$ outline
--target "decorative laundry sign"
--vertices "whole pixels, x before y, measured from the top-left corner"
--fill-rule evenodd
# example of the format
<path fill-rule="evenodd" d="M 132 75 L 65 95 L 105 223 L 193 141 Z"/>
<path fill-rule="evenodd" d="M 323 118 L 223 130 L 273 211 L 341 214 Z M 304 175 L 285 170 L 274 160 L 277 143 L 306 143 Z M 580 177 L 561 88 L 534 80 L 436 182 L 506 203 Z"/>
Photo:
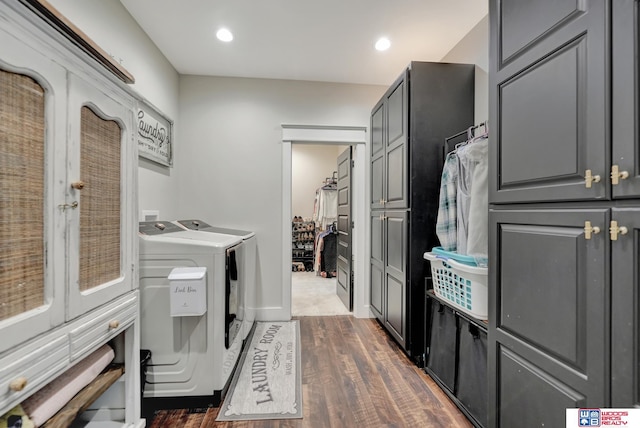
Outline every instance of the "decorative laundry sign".
<path fill-rule="evenodd" d="M 137 116 L 137 137 L 139 156 L 146 158 L 150 160 L 166 166 L 172 166 L 172 150 L 173 122 L 149 104 L 141 102 L 138 109 Z"/>

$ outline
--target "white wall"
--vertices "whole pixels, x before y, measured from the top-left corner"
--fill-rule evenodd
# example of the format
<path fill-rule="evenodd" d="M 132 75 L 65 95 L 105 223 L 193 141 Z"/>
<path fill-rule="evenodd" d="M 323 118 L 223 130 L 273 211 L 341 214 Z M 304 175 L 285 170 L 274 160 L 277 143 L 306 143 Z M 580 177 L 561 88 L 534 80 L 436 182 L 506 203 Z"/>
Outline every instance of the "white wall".
<path fill-rule="evenodd" d="M 176 141 L 176 154 L 188 168 L 181 169 L 180 181 L 179 216 L 200 218 L 216 225 L 256 231 L 258 248 L 258 306 L 260 319 L 278 319 L 284 316 L 283 286 L 282 269 L 285 262 L 282 255 L 282 196 L 281 191 L 283 170 L 281 144 L 282 138 L 281 123 L 348 126 L 355 125 L 368 127 L 371 108 L 384 92 L 385 87 L 377 86 L 294 81 L 194 76 L 184 76 L 180 78 L 179 105 L 181 130 Z"/>
<path fill-rule="evenodd" d="M 348 146 L 322 145 L 292 144 L 292 184 L 291 188 L 292 196 L 292 212 L 294 216 L 300 216 L 304 218 L 310 218 L 313 216 L 315 196 L 316 191 L 327 177 L 332 177 L 332 173 L 337 170 L 337 158 Z"/>
<path fill-rule="evenodd" d="M 135 79 L 132 89 L 174 121 L 175 131 L 179 133 L 178 110 L 178 99 L 179 75 L 130 15 L 124 6 L 117 0 L 48 0 L 52 5 L 132 74 Z M 174 168 L 163 167 L 141 158 L 139 164 L 139 208 L 144 209 L 158 209 L 164 219 L 171 219 L 177 216 L 175 198 L 179 191 L 177 176 L 180 166 L 178 158 Z"/>
<path fill-rule="evenodd" d="M 475 124 L 488 120 L 488 90 L 489 84 L 488 80 L 489 64 L 489 19 L 487 15 L 448 53 L 442 58 L 441 62 L 465 63 L 476 64 L 475 73 Z"/>

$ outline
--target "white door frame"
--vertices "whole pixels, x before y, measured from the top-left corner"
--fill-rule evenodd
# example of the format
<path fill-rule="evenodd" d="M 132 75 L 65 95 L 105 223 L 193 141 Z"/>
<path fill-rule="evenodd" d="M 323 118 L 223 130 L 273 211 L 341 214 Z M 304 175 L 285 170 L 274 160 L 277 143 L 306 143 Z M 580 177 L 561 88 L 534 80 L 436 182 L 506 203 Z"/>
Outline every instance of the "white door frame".
<path fill-rule="evenodd" d="M 282 163 L 283 167 L 282 186 L 282 220 L 283 300 L 284 308 L 291 319 L 291 284 L 292 272 L 290 263 L 292 247 L 291 211 L 292 199 L 291 191 L 292 161 L 292 143 L 301 144 L 319 144 L 350 145 L 355 148 L 352 181 L 353 190 L 352 209 L 353 220 L 355 225 L 352 238 L 354 259 L 354 300 L 353 315 L 358 318 L 369 318 L 373 316 L 369 308 L 369 266 L 367 262 L 369 258 L 368 237 L 369 223 L 368 206 L 366 197 L 369 193 L 369 183 L 367 179 L 369 171 L 368 157 L 367 126 L 330 126 L 294 125 L 282 124 Z"/>

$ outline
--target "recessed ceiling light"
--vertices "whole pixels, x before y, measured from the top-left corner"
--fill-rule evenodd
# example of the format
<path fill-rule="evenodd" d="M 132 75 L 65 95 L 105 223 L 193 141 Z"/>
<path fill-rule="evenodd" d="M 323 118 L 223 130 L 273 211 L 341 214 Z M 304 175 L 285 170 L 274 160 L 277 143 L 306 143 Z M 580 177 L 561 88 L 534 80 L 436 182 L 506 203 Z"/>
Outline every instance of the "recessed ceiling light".
<path fill-rule="evenodd" d="M 390 48 L 391 43 L 389 39 L 385 37 L 381 37 L 375 44 L 375 49 L 379 51 L 384 51 Z"/>
<path fill-rule="evenodd" d="M 233 35 L 229 30 L 225 28 L 221 28 L 221 29 L 217 31 L 216 35 L 218 39 L 224 42 L 229 42 L 233 40 Z"/>

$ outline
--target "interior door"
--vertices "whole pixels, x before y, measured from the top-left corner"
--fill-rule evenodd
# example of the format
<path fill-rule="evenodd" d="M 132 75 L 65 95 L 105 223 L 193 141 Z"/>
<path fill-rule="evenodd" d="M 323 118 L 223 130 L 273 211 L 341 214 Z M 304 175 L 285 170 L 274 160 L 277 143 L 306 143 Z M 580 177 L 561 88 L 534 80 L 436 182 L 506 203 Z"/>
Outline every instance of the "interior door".
<path fill-rule="evenodd" d="M 338 178 L 337 189 L 338 194 L 337 213 L 338 220 L 337 225 L 338 229 L 337 246 L 337 280 L 336 293 L 350 312 L 353 308 L 353 285 L 351 263 L 352 257 L 351 234 L 351 185 L 352 151 L 351 146 L 338 156 L 337 163 Z"/>

